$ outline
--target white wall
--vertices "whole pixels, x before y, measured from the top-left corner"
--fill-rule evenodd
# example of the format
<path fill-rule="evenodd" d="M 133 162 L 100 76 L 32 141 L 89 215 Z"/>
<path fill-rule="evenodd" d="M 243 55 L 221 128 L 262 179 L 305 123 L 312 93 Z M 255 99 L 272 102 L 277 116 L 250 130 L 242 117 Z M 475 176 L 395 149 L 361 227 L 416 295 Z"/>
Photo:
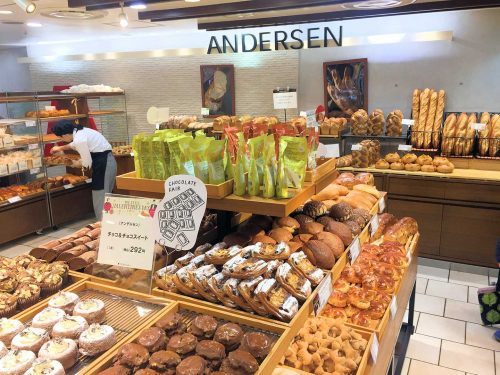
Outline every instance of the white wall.
<path fill-rule="evenodd" d="M 12 48 L 0 49 L 0 92 L 17 91 L 30 91 L 32 87 L 30 70 L 28 65 L 17 63 L 17 58 L 26 56 L 26 48 Z M 6 109 L 6 105 L 0 105 L 0 116 L 7 117 Z"/>

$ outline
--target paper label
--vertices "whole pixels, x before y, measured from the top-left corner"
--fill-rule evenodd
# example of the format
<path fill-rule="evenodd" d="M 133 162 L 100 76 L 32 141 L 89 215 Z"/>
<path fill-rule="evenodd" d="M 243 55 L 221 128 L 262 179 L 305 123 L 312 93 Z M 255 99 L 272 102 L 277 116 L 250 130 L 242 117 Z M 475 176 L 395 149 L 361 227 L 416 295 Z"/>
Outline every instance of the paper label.
<path fill-rule="evenodd" d="M 155 126 L 156 131 L 157 130 L 160 130 L 160 125 L 158 122 Z"/>
<path fill-rule="evenodd" d="M 4 175 L 8 174 L 8 166 L 5 164 L 0 164 L 0 175 Z"/>
<path fill-rule="evenodd" d="M 326 304 L 327 304 L 328 300 L 332 293 L 333 289 L 331 275 L 329 272 L 323 280 L 318 287 L 318 292 L 314 299 L 313 304 L 315 315 L 318 316 L 321 312 Z"/>
<path fill-rule="evenodd" d="M 63 186 L 65 190 L 66 189 L 70 189 L 74 187 L 74 185 L 72 184 L 67 184 Z"/>
<path fill-rule="evenodd" d="M 17 162 L 18 166 L 18 170 L 20 171 L 23 171 L 28 169 L 27 160 L 21 160 Z"/>
<path fill-rule="evenodd" d="M 486 125 L 487 124 L 481 123 L 473 123 L 470 125 L 472 129 L 479 131 L 481 131 L 485 129 Z"/>
<path fill-rule="evenodd" d="M 36 174 L 40 172 L 40 168 L 32 168 L 34 169 L 30 169 L 30 174 Z"/>
<path fill-rule="evenodd" d="M 18 164 L 14 162 L 15 163 L 11 163 L 7 164 L 8 168 L 8 173 L 11 174 L 15 173 L 19 171 Z"/>
<path fill-rule="evenodd" d="M 351 151 L 358 151 L 362 150 L 362 148 L 361 144 L 353 144 L 351 147 Z"/>
<path fill-rule="evenodd" d="M 325 145 L 326 149 L 327 149 L 325 157 L 330 158 L 335 158 L 340 157 L 340 153 L 339 144 L 328 144 L 330 145 Z"/>
<path fill-rule="evenodd" d="M 42 162 L 40 157 L 36 158 L 33 158 L 32 160 L 32 164 L 33 168 L 40 168 L 42 166 Z"/>
<path fill-rule="evenodd" d="M 376 333 L 374 333 L 373 336 L 372 347 L 371 345 L 370 352 L 373 363 L 376 363 L 377 361 L 379 349 L 379 343 L 378 338 Z"/>
<path fill-rule="evenodd" d="M 314 110 L 311 110 L 307 111 L 301 111 L 300 114 L 301 117 L 305 117 L 306 119 L 306 127 L 311 128 L 309 127 L 313 127 L 317 128 L 318 126 L 318 124 L 316 120 L 316 114 Z"/>
<path fill-rule="evenodd" d="M 26 120 L 25 122 L 25 126 L 28 127 L 32 127 L 36 126 L 36 121 L 32 120 Z"/>
<path fill-rule="evenodd" d="M 56 106 L 45 106 L 45 111 L 54 111 L 56 110 Z"/>
<path fill-rule="evenodd" d="M 147 270 L 152 271 L 154 258 L 153 216 L 159 200 L 139 197 L 116 196 L 111 194 L 106 194 L 103 210 L 102 227 L 97 262 L 101 264 L 114 265 L 137 269 Z"/>
<path fill-rule="evenodd" d="M 381 197 L 379 200 L 379 210 L 378 208 L 379 214 L 381 213 L 384 213 L 386 209 L 386 206 L 385 197 Z"/>
<path fill-rule="evenodd" d="M 154 237 L 157 242 L 176 251 L 189 250 L 193 248 L 196 243 L 198 233 L 203 216 L 206 208 L 207 200 L 207 190 L 205 184 L 199 179 L 193 176 L 187 175 L 176 175 L 168 178 L 165 182 L 165 195 L 155 213 L 154 220 Z"/>
<path fill-rule="evenodd" d="M 29 151 L 30 150 L 38 149 L 39 148 L 39 144 L 29 144 L 28 147 Z"/>
<path fill-rule="evenodd" d="M 349 254 L 348 254 L 350 262 L 350 264 L 354 264 L 354 263 L 359 255 L 361 250 L 360 240 L 359 237 L 356 237 L 350 247 Z"/>
<path fill-rule="evenodd" d="M 415 121 L 410 119 L 403 119 L 402 121 L 402 125 L 406 125 L 410 126 L 414 125 Z"/>
<path fill-rule="evenodd" d="M 11 147 L 15 145 L 12 137 L 8 136 L 3 138 L 3 146 L 6 147 Z"/>
<path fill-rule="evenodd" d="M 131 155 L 129 156 L 134 157 L 134 153 L 133 152 L 129 154 Z"/>
<path fill-rule="evenodd" d="M 404 145 L 400 144 L 399 146 L 398 144 L 398 149 L 399 151 L 410 152 L 412 151 L 412 145 Z"/>
<path fill-rule="evenodd" d="M 90 179 L 86 179 L 85 182 L 88 183 L 92 183 L 92 178 L 88 178 Z"/>
<path fill-rule="evenodd" d="M 372 237 L 378 229 L 379 227 L 379 218 L 378 214 L 375 214 L 372 218 L 370 222 L 370 233 Z"/>
<path fill-rule="evenodd" d="M 210 111 L 209 108 L 201 108 L 201 115 L 204 116 L 208 116 L 210 115 Z"/>
<path fill-rule="evenodd" d="M 396 313 L 397 315 L 398 308 L 397 303 L 397 299 L 394 295 L 391 301 L 390 308 L 391 319 L 395 319 Z"/>
<path fill-rule="evenodd" d="M 33 155 L 33 156 L 37 157 L 41 157 L 41 150 L 40 148 L 36 148 L 31 151 Z"/>
<path fill-rule="evenodd" d="M 21 201 L 21 197 L 17 196 L 9 198 L 8 197 L 8 202 L 11 203 L 15 203 Z"/>
<path fill-rule="evenodd" d="M 274 109 L 278 110 L 281 109 L 290 109 L 297 108 L 297 92 L 281 92 L 279 93 L 273 93 L 273 99 Z"/>

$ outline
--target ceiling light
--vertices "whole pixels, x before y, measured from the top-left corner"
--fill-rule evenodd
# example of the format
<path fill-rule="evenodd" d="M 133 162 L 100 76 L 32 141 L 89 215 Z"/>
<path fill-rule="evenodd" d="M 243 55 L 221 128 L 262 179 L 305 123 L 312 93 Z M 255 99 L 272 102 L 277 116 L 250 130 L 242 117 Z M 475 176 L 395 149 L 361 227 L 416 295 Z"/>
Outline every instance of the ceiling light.
<path fill-rule="evenodd" d="M 0 15 L 9 15 L 13 13 L 12 11 L 8 10 L 0 10 Z"/>
<path fill-rule="evenodd" d="M 118 18 L 119 18 L 119 23 L 122 28 L 126 28 L 128 25 L 129 24 L 127 15 L 125 13 L 123 7 L 123 1 L 120 5 L 121 11 Z"/>
<path fill-rule="evenodd" d="M 185 2 L 192 3 L 201 1 L 199 0 L 185 0 Z"/>
<path fill-rule="evenodd" d="M 41 23 L 33 22 L 28 22 L 27 21 L 26 26 L 35 28 L 40 27 L 42 27 L 42 24 Z"/>
<path fill-rule="evenodd" d="M 34 2 L 27 0 L 14 0 L 17 5 L 27 13 L 34 13 L 36 9 L 36 5 Z"/>
<path fill-rule="evenodd" d="M 131 9 L 139 10 L 143 10 L 147 8 L 147 6 L 143 3 L 135 3 L 131 5 L 130 6 Z"/>

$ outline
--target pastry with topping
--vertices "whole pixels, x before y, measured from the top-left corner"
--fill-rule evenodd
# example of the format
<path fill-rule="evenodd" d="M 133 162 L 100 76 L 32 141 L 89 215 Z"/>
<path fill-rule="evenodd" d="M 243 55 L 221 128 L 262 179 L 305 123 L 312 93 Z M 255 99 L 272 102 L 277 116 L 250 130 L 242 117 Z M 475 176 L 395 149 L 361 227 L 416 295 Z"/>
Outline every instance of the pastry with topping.
<path fill-rule="evenodd" d="M 67 338 L 77 340 L 83 331 L 85 331 L 89 326 L 87 322 L 84 317 L 78 316 L 72 316 L 66 315 L 62 320 L 55 324 L 52 330 L 52 337 L 56 338 L 57 337 Z"/>
<path fill-rule="evenodd" d="M 38 353 L 42 345 L 49 340 L 49 336 L 46 330 L 42 328 L 28 327 L 16 335 L 12 340 L 11 345 L 11 349 L 16 350 L 23 350 Z"/>
<path fill-rule="evenodd" d="M 98 299 L 88 299 L 78 302 L 75 306 L 73 312 L 73 316 L 81 316 L 85 318 L 89 324 L 97 323 L 99 324 L 104 322 L 106 318 L 105 303 Z"/>
<path fill-rule="evenodd" d="M 72 313 L 76 304 L 81 300 L 76 293 L 60 291 L 49 300 L 48 304 L 50 307 L 59 308 L 63 310 L 68 314 Z"/>
<path fill-rule="evenodd" d="M 14 319 L 2 318 L 0 320 L 0 341 L 4 343 L 6 346 L 10 346 L 12 340 L 14 336 L 15 336 L 19 333 L 25 329 L 24 324 L 18 320 Z"/>
<path fill-rule="evenodd" d="M 63 365 L 59 362 L 55 360 L 47 359 L 39 359 L 41 358 L 35 360 L 28 371 L 23 375 L 65 375 L 65 371 Z"/>
<path fill-rule="evenodd" d="M 94 356 L 107 350 L 111 348 L 116 342 L 116 337 L 115 332 L 113 328 L 107 325 L 93 324 L 81 334 L 78 342 L 79 346 L 79 350 L 83 355 L 87 355 Z"/>
<path fill-rule="evenodd" d="M 38 358 L 42 359 L 55 360 L 61 363 L 66 370 L 74 366 L 77 361 L 78 357 L 78 350 L 76 342 L 73 340 L 65 338 L 56 338 L 45 343 L 41 348 L 38 354 Z"/>
<path fill-rule="evenodd" d="M 32 327 L 38 328 L 42 328 L 48 331 L 51 331 L 55 324 L 59 322 L 64 318 L 66 314 L 62 309 L 50 307 L 49 306 L 35 315 L 32 321 Z"/>
<path fill-rule="evenodd" d="M 36 358 L 35 353 L 27 350 L 10 350 L 5 356 L 0 359 L 0 375 L 22 375 L 29 369 Z"/>

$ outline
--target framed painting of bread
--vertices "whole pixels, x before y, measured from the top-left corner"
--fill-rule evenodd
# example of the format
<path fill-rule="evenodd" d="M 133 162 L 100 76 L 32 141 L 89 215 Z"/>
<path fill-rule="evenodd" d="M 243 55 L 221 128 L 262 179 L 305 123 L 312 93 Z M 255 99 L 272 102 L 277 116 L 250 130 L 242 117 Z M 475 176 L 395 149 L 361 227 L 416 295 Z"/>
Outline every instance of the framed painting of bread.
<path fill-rule="evenodd" d="M 209 115 L 205 117 L 215 117 L 223 115 L 227 115 L 231 116 L 235 115 L 235 94 L 234 65 L 200 65 L 201 81 L 201 85 L 202 107 L 209 109 Z"/>

